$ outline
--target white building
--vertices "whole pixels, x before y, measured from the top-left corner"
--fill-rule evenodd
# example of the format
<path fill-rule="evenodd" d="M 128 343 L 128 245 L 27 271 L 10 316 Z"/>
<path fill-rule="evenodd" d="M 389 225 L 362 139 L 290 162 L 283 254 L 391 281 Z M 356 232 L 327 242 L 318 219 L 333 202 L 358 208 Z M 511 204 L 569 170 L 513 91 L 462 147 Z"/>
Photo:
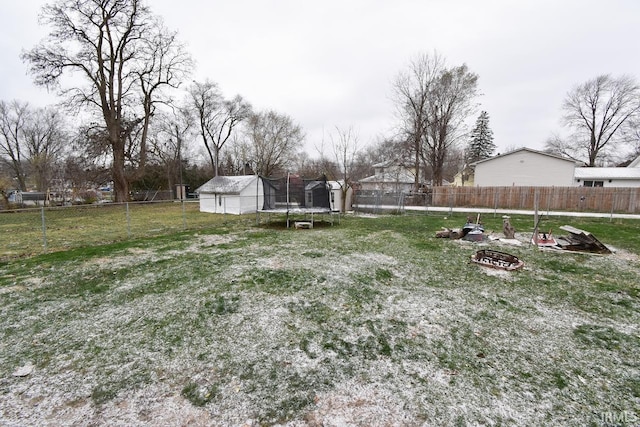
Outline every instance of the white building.
<path fill-rule="evenodd" d="M 640 157 L 639 157 L 626 167 L 579 167 L 575 168 L 575 185 L 589 187 L 640 187 Z"/>
<path fill-rule="evenodd" d="M 331 210 L 335 212 L 343 212 L 342 208 L 342 204 L 343 192 L 342 188 L 344 181 L 330 181 L 327 183 L 331 186 L 330 196 L 330 200 Z M 349 187 L 346 192 L 345 210 L 350 212 L 352 205 L 353 189 Z"/>
<path fill-rule="evenodd" d="M 475 169 L 474 181 L 476 186 L 562 186 L 574 186 L 574 179 L 575 161 L 551 154 L 527 148 L 522 148 L 514 151 L 479 161 L 474 163 Z"/>
<path fill-rule="evenodd" d="M 364 178 L 359 181 L 360 189 L 364 191 L 376 190 L 388 192 L 411 192 L 415 185 L 415 174 L 413 170 L 393 161 L 387 161 L 373 165 L 374 171 L 374 175 Z"/>
<path fill-rule="evenodd" d="M 264 199 L 263 182 L 257 175 L 249 175 L 245 176 L 219 176 L 212 179 L 197 189 L 195 193 L 199 193 L 200 212 L 235 214 L 237 215 L 249 213 L 255 213 L 258 209 L 262 209 Z"/>

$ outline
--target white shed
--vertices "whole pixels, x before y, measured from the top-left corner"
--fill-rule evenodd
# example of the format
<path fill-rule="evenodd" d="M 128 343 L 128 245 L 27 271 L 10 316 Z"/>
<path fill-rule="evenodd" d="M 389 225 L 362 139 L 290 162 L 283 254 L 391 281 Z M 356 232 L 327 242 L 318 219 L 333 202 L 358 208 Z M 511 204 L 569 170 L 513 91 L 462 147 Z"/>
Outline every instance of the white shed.
<path fill-rule="evenodd" d="M 340 180 L 341 181 L 330 181 L 327 183 L 331 186 L 330 199 L 331 210 L 335 212 L 342 212 L 342 201 L 343 193 L 342 188 L 344 181 Z M 345 207 L 346 211 L 350 211 L 352 206 L 353 189 L 349 187 L 346 193 L 346 200 Z"/>
<path fill-rule="evenodd" d="M 475 167 L 474 186 L 573 186 L 575 164 L 573 160 L 547 153 L 526 148 L 522 148 L 514 151 L 479 161 L 473 164 Z"/>
<path fill-rule="evenodd" d="M 264 199 L 263 184 L 261 179 L 255 175 L 247 175 L 243 176 L 217 176 L 204 184 L 195 191 L 199 193 L 200 209 L 201 212 L 234 214 L 237 215 L 248 213 L 254 213 L 263 206 Z"/>

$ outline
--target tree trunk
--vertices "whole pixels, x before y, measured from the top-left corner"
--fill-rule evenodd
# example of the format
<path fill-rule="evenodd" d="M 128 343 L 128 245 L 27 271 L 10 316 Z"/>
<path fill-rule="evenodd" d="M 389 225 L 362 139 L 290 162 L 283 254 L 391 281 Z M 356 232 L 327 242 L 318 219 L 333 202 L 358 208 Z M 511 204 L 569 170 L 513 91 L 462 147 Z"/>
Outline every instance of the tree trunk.
<path fill-rule="evenodd" d="M 420 138 L 416 138 L 414 145 L 415 151 L 416 149 L 414 164 L 415 169 L 414 190 L 415 193 L 418 193 L 420 188 L 420 170 L 421 148 Z"/>
<path fill-rule="evenodd" d="M 115 200 L 113 201 L 120 203 L 129 201 L 129 189 L 128 180 L 125 173 L 125 164 L 124 143 L 118 139 L 116 142 L 112 142 L 113 157 L 112 174 L 114 185 L 114 190 Z"/>

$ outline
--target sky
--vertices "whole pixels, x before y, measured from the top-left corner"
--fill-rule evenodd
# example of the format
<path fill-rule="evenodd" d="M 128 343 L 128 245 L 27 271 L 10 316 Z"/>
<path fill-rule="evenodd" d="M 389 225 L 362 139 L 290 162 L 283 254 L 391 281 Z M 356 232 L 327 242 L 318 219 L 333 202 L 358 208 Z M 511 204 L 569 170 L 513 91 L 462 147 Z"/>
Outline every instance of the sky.
<path fill-rule="evenodd" d="M 479 77 L 478 110 L 467 120 L 471 128 L 481 110 L 488 111 L 498 153 L 521 146 L 543 150 L 545 140 L 554 133 L 563 133 L 561 122 L 563 98 L 574 86 L 602 74 L 640 76 L 640 0 L 394 0 L 244 0 L 222 1 L 200 0 L 147 0 L 153 12 L 163 17 L 167 26 L 177 31 L 197 64 L 192 79 L 200 81 L 208 79 L 218 83 L 225 96 L 243 95 L 257 110 L 272 109 L 288 115 L 302 127 L 306 135 L 306 151 L 313 157 L 322 145 L 327 146 L 338 128 L 352 127 L 359 137 L 359 146 L 364 147 L 396 132 L 398 121 L 392 90 L 393 81 L 418 54 L 439 52 L 451 67 L 466 64 Z M 2 0 L 0 25 L 0 99 L 7 101 L 17 99 L 41 106 L 56 102 L 55 95 L 33 85 L 19 56 L 22 50 L 32 48 L 49 32 L 38 24 L 38 15 L 45 0 L 12 1 Z"/>

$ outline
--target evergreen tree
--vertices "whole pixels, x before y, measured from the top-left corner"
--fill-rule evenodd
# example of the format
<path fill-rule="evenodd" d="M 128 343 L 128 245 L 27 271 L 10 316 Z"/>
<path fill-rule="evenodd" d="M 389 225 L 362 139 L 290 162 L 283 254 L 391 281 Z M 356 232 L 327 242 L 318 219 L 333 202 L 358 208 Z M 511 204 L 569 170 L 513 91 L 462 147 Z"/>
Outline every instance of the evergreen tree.
<path fill-rule="evenodd" d="M 493 133 L 489 126 L 489 116 L 486 111 L 482 111 L 477 119 L 471 134 L 471 139 L 467 148 L 466 161 L 468 164 L 491 157 L 497 146 L 493 142 Z"/>

